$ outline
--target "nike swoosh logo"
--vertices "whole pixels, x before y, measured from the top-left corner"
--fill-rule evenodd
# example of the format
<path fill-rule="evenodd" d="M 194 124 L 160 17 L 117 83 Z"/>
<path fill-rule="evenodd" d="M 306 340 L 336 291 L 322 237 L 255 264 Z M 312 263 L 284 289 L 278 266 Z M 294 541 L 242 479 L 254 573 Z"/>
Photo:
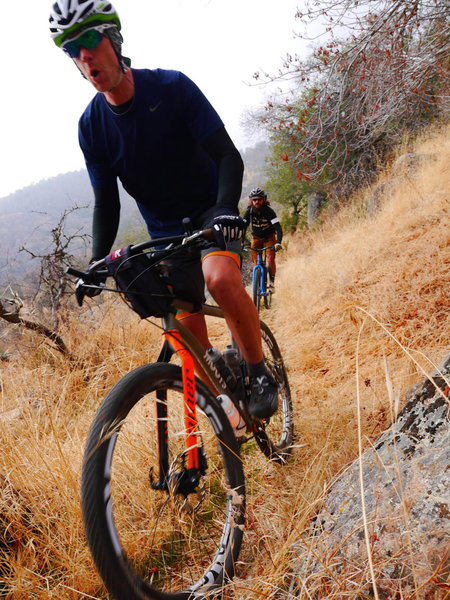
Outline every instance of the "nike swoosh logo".
<path fill-rule="evenodd" d="M 161 105 L 162 101 L 161 99 L 157 104 L 153 106 L 149 106 L 149 110 L 151 113 L 157 110 L 157 108 Z"/>

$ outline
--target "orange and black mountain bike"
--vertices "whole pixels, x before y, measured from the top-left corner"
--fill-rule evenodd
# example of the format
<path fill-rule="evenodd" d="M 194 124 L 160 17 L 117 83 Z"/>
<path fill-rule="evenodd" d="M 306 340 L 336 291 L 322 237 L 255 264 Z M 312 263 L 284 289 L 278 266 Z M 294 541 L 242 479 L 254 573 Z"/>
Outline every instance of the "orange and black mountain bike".
<path fill-rule="evenodd" d="M 98 276 L 113 275 L 117 286 L 114 290 L 123 294 L 142 317 L 155 316 L 162 318 L 162 345 L 157 362 L 138 367 L 127 374 L 113 387 L 101 404 L 91 426 L 85 450 L 82 477 L 82 511 L 88 543 L 96 566 L 109 592 L 118 600 L 180 600 L 210 598 L 219 595 L 234 574 L 245 527 L 245 483 L 240 447 L 253 439 L 269 460 L 285 463 L 293 448 L 293 412 L 289 384 L 278 344 L 269 328 L 261 321 L 265 361 L 278 385 L 279 409 L 270 419 L 255 419 L 248 414 L 249 380 L 247 366 L 233 339 L 222 356 L 227 360 L 217 362 L 182 323 L 175 318 L 177 308 L 190 308 L 185 300 L 174 297 L 166 281 L 161 261 L 195 246 L 203 231 L 139 244 L 121 251 L 93 264 L 86 273 L 70 268 L 68 273 L 82 278 L 87 285 L 98 285 Z M 224 399 L 231 402 L 244 426 L 243 435 L 237 439 L 221 404 Z M 211 388 L 194 375 L 194 357 L 211 381 Z M 224 318 L 219 307 L 204 305 L 201 310 L 207 317 Z M 177 364 L 168 364 L 173 355 L 178 356 Z M 212 388 L 221 391 L 217 397 Z"/>

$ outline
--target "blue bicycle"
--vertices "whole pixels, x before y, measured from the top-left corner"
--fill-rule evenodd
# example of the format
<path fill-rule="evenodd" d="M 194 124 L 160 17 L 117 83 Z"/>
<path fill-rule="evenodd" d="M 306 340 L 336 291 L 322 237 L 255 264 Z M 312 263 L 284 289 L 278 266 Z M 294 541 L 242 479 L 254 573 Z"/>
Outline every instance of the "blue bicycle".
<path fill-rule="evenodd" d="M 252 289 L 253 301 L 259 313 L 261 303 L 262 298 L 266 309 L 270 308 L 272 300 L 272 288 L 268 285 L 269 277 L 269 272 L 266 259 L 266 251 L 274 249 L 274 246 L 268 246 L 259 249 L 246 247 L 245 250 L 250 250 L 257 253 L 257 262 L 254 266 L 252 276 Z"/>

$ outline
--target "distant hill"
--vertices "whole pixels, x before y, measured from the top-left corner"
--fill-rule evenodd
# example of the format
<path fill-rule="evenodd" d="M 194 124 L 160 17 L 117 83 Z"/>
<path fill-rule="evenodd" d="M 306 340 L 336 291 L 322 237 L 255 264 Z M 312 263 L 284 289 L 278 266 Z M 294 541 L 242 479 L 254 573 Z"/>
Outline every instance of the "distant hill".
<path fill-rule="evenodd" d="M 38 266 L 38 260 L 33 261 L 27 253 L 19 253 L 20 247 L 25 246 L 31 251 L 38 254 L 49 248 L 51 231 L 58 223 L 64 212 L 74 207 L 80 207 L 68 216 L 66 230 L 67 236 L 77 232 L 81 234 L 91 234 L 91 227 L 93 196 L 87 171 L 85 169 L 63 174 L 43 180 L 0 199 L 0 250 L 2 257 L 0 264 L 0 286 L 12 282 L 19 282 Z M 243 199 L 247 197 L 250 189 L 257 185 L 263 185 L 264 159 L 266 152 L 266 146 L 261 143 L 242 152 L 245 168 L 243 188 Z M 118 246 L 123 237 L 132 231 L 141 233 L 146 230 L 133 200 L 121 187 L 121 221 L 118 237 Z M 84 248 L 80 246 L 79 253 L 83 252 Z"/>
<path fill-rule="evenodd" d="M 57 225 L 65 211 L 75 207 L 81 207 L 68 215 L 66 231 L 68 236 L 76 232 L 90 235 L 91 227 L 93 195 L 86 169 L 55 176 L 26 187 L 6 197 L 0 199 L 0 249 L 3 258 L 0 267 L 0 281 L 2 285 L 11 281 L 20 281 L 31 268 L 38 266 L 37 261 L 32 261 L 27 253 L 19 253 L 19 249 L 24 246 L 34 253 L 40 254 L 48 249 L 51 241 L 51 230 Z M 121 189 L 122 215 L 120 233 L 131 227 L 138 227 L 139 217 L 134 201 Z M 79 253 L 84 250 L 80 246 Z"/>

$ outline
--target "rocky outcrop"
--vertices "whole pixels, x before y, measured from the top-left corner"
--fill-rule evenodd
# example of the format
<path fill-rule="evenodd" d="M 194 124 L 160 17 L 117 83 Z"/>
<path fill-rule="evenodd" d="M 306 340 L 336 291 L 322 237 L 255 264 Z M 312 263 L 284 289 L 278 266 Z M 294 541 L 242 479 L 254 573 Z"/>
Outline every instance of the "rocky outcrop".
<path fill-rule="evenodd" d="M 362 456 L 360 477 L 360 460 L 356 461 L 335 482 L 314 519 L 308 535 L 294 547 L 294 574 L 291 584 L 291 594 L 300 598 L 374 597 L 376 591 L 378 598 L 408 598 L 434 600 L 447 598 L 449 593 L 450 491 L 449 397 L 450 353 L 436 371 L 421 384 L 414 386 L 407 394 L 407 403 L 391 427 Z M 363 510 L 362 496 L 364 498 L 365 516 Z"/>
<path fill-rule="evenodd" d="M 413 176 L 422 166 L 436 160 L 436 156 L 429 154 L 405 153 L 397 158 L 393 165 L 391 172 L 391 177 Z"/>
<path fill-rule="evenodd" d="M 436 157 L 430 154 L 405 153 L 397 158 L 391 170 L 389 179 L 385 182 L 378 184 L 373 191 L 367 203 L 367 213 L 371 215 L 375 214 L 380 208 L 383 201 L 389 197 L 405 180 L 411 180 L 422 166 L 436 159 Z"/>
<path fill-rule="evenodd" d="M 320 212 L 322 208 L 326 201 L 326 193 L 319 191 L 315 191 L 309 195 L 307 199 L 307 217 L 308 227 L 311 228 L 313 227 Z"/>

